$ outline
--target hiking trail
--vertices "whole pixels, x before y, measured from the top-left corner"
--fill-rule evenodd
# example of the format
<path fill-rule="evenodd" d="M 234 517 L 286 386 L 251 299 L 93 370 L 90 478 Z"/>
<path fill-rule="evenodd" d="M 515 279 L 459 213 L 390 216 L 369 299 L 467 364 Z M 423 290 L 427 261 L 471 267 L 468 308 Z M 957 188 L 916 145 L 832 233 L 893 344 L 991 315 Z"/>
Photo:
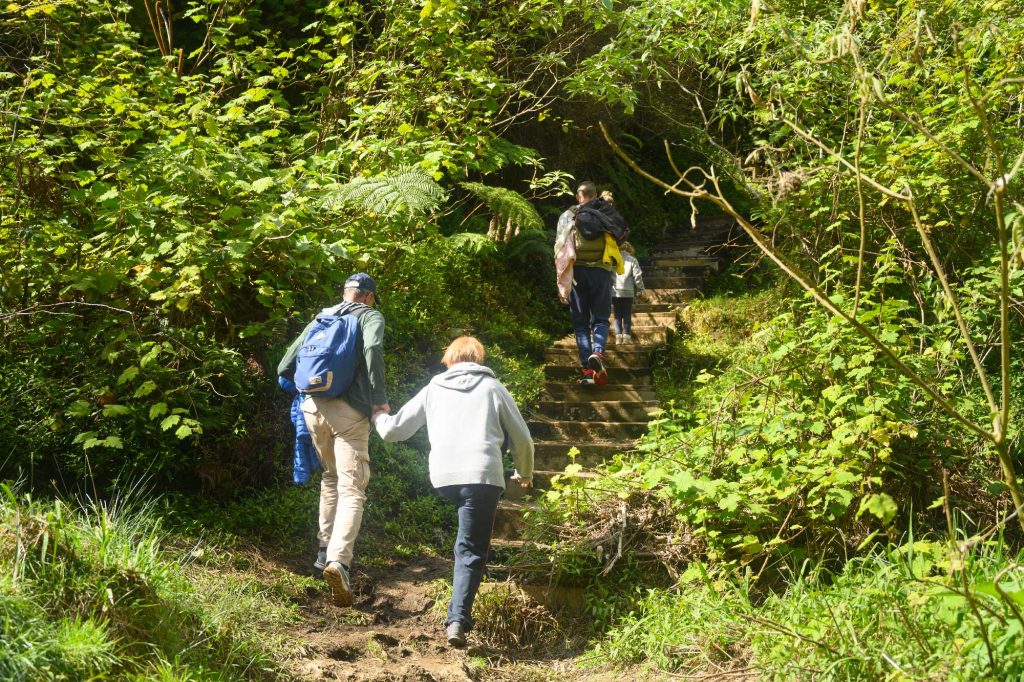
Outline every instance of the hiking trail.
<path fill-rule="evenodd" d="M 520 538 L 524 513 L 570 462 L 569 448 L 579 449 L 576 462 L 585 468 L 579 475 L 617 453 L 631 450 L 659 406 L 652 379 L 651 354 L 674 332 L 682 306 L 697 295 L 706 279 L 726 261 L 726 248 L 740 238 L 743 231 L 729 219 L 698 219 L 698 229 L 679 231 L 663 241 L 650 256 L 640 259 L 646 288 L 643 301 L 633 306 L 633 344 L 615 344 L 613 323 L 606 355 L 610 383 L 604 386 L 576 385 L 579 369 L 574 336 L 562 338 L 545 350 L 545 382 L 538 410 L 528 422 L 535 444 L 535 490 L 523 490 L 511 483 L 499 505 L 489 567 L 490 576 L 513 580 L 516 589 L 538 606 L 581 616 L 586 602 L 582 589 L 516 580 L 515 570 L 505 563 L 528 544 Z M 361 682 L 462 682 L 467 680 L 522 679 L 528 667 L 530 679 L 558 678 L 593 682 L 622 680 L 622 672 L 579 671 L 570 652 L 552 658 L 515 663 L 517 651 L 493 651 L 474 645 L 472 633 L 468 649 L 454 651 L 445 644 L 440 620 L 433 610 L 436 580 L 450 579 L 451 563 L 447 558 L 424 557 L 386 568 L 356 566 L 352 577 L 356 601 L 354 609 L 337 609 L 326 591 L 311 595 L 306 608 L 308 616 L 293 633 L 307 643 L 290 664 L 295 679 Z M 290 569 L 305 573 L 304 564 Z M 484 583 L 482 593 L 495 583 Z"/>

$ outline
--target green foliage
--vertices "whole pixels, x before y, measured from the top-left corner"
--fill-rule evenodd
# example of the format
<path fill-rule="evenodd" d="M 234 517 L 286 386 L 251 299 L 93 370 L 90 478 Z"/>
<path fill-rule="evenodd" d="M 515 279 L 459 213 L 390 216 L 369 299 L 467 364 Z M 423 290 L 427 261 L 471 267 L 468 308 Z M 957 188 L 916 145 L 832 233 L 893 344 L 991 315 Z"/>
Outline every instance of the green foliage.
<path fill-rule="evenodd" d="M 837 575 L 822 571 L 790 579 L 781 593 L 762 596 L 741 580 L 721 581 L 701 580 L 697 568 L 684 586 L 672 591 L 651 590 L 639 603 L 637 611 L 622 620 L 596 648 L 599 658 L 624 663 L 645 661 L 655 669 L 701 672 L 710 661 L 718 669 L 753 667 L 764 680 L 783 680 L 799 678 L 896 680 L 937 678 L 953 680 L 1015 679 L 1024 673 L 1024 658 L 1017 643 L 1023 623 L 1019 615 L 1020 583 L 1013 568 L 1020 557 L 1006 556 L 1003 541 L 991 542 L 964 554 L 945 543 L 919 541 L 874 552 L 866 557 L 852 560 Z"/>
<path fill-rule="evenodd" d="M 425 173 L 417 171 L 386 173 L 370 178 L 361 176 L 345 184 L 337 184 L 326 187 L 322 204 L 327 210 L 336 211 L 343 205 L 366 213 L 392 218 L 402 215 L 410 217 L 427 213 L 437 208 L 445 199 L 444 190 Z"/>
<path fill-rule="evenodd" d="M 275 594 L 266 583 L 230 573 L 230 554 L 201 542 L 186 542 L 181 550 L 169 541 L 152 505 L 132 510 L 123 505 L 75 506 L 59 502 L 39 503 L 2 486 L 0 504 L 0 634 L 0 675 L 9 680 L 136 679 L 273 679 L 278 667 L 274 660 L 284 645 L 274 633 L 281 624 L 294 621 L 293 601 L 299 590 Z"/>
<path fill-rule="evenodd" d="M 513 225 L 523 231 L 539 230 L 543 228 L 543 222 L 533 205 L 516 192 L 500 187 L 492 187 L 474 182 L 463 182 L 460 186 L 484 203 L 498 222 Z"/>

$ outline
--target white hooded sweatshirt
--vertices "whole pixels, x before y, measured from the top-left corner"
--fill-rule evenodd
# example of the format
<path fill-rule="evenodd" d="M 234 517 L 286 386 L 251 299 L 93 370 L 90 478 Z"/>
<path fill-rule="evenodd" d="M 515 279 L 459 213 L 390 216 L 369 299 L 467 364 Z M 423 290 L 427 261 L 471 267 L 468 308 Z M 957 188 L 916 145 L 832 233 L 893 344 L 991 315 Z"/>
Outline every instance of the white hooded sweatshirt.
<path fill-rule="evenodd" d="M 507 434 L 510 449 L 517 472 L 522 479 L 531 479 L 533 474 L 534 446 L 527 426 L 508 390 L 495 378 L 492 369 L 471 362 L 455 364 L 445 372 L 433 378 L 428 385 L 394 415 L 380 415 L 374 423 L 383 440 L 391 442 L 406 440 L 423 426 L 427 426 L 430 445 L 429 466 L 431 483 L 435 488 L 452 485 L 481 484 L 505 487 L 502 459 L 502 447 Z"/>

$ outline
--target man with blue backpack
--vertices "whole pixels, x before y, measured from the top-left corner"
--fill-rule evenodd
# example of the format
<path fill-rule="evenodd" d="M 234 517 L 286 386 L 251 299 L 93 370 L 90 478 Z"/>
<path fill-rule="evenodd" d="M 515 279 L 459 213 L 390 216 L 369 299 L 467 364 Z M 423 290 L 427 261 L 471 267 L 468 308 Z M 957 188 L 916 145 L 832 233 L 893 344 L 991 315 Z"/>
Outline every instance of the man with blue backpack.
<path fill-rule="evenodd" d="M 390 412 L 386 394 L 383 343 L 385 320 L 376 308 L 377 288 L 374 279 L 366 273 L 356 273 L 345 281 L 342 303 L 322 310 L 290 346 L 278 366 L 278 375 L 292 380 L 303 399 L 300 406 L 323 471 L 319 511 L 319 552 L 314 564 L 331 587 L 335 603 L 341 606 L 351 605 L 353 600 L 349 577 L 354 545 L 361 524 L 366 488 L 370 475 L 368 442 L 371 415 Z"/>

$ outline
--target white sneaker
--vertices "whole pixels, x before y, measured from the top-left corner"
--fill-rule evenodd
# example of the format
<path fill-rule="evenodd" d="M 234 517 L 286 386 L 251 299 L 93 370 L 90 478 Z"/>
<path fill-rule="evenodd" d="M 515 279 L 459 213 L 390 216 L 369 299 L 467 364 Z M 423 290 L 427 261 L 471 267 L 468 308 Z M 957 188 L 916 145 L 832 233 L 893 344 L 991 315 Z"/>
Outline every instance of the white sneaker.
<path fill-rule="evenodd" d="M 625 344 L 632 344 L 633 342 L 631 335 L 627 334 L 623 334 L 620 338 L 621 338 L 620 343 Z"/>

